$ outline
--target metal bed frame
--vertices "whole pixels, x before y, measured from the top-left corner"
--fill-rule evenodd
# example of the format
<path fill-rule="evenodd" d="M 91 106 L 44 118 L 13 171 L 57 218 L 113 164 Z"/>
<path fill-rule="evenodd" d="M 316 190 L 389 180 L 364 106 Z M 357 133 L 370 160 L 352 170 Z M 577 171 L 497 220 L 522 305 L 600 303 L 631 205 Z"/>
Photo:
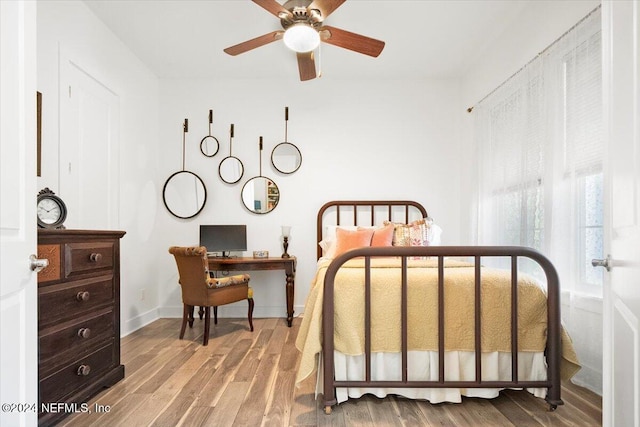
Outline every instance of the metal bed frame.
<path fill-rule="evenodd" d="M 337 404 L 335 387 L 450 388 L 515 388 L 538 387 L 548 389 L 546 399 L 552 411 L 562 404 L 560 367 L 561 353 L 561 329 L 559 279 L 554 266 L 543 254 L 531 248 L 512 246 L 428 246 L 424 247 L 368 247 L 351 250 L 335 258 L 327 269 L 324 284 L 323 319 L 323 338 L 324 398 L 325 412 L 329 414 L 333 405 Z M 407 259 L 418 256 L 438 258 L 438 342 L 439 372 L 437 381 L 420 381 L 408 380 L 407 369 Z M 455 381 L 445 380 L 444 343 L 444 257 L 468 257 L 474 259 L 475 305 L 475 381 Z M 401 346 L 402 380 L 371 381 L 371 271 L 371 257 L 401 257 Z M 482 379 L 481 348 L 481 319 L 480 315 L 481 299 L 481 257 L 511 257 L 511 381 L 486 381 Z M 334 376 L 334 287 L 335 277 L 342 264 L 355 257 L 363 257 L 365 270 L 365 379 L 360 381 L 336 380 Z M 538 263 L 546 275 L 547 285 L 547 319 L 548 329 L 545 353 L 547 364 L 547 379 L 543 381 L 530 381 L 518 380 L 518 315 L 517 308 L 518 258 L 528 258 Z M 329 202 L 319 209 L 317 221 L 318 241 L 322 239 L 326 214 L 335 208 L 337 225 L 341 225 L 340 210 L 347 208 L 353 211 L 353 225 L 358 225 L 362 209 L 369 209 L 371 213 L 369 225 L 374 225 L 374 213 L 379 215 L 382 207 L 387 211 L 388 220 L 392 220 L 393 208 L 404 207 L 404 222 L 409 222 L 411 213 L 426 217 L 427 213 L 423 206 L 414 201 L 356 201 L 346 200 Z M 318 257 L 323 255 L 319 247 Z"/>

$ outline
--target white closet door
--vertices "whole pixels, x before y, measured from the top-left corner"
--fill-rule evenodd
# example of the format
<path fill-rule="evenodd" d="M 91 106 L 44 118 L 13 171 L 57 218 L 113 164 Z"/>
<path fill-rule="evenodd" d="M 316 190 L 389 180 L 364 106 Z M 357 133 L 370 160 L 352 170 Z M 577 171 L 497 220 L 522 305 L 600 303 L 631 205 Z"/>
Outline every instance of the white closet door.
<path fill-rule="evenodd" d="M 612 260 L 604 293 L 603 408 L 603 426 L 631 426 L 640 427 L 640 65 L 640 2 L 635 1 L 604 1 L 603 6 L 603 36 L 604 94 L 608 141 L 607 173 L 609 197 L 605 220 L 608 225 L 608 245 Z"/>
<path fill-rule="evenodd" d="M 62 53 L 60 60 L 61 65 L 60 106 L 60 187 L 59 194 L 68 206 L 67 228 L 92 229 L 114 229 L 118 227 L 119 161 L 119 100 L 116 94 Z"/>

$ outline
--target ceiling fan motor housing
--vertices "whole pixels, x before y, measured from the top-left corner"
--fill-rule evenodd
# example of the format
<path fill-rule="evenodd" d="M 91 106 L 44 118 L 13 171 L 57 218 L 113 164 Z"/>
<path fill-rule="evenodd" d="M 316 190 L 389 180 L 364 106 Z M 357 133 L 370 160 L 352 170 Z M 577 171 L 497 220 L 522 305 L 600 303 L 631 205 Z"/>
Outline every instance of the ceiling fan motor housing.
<path fill-rule="evenodd" d="M 306 24 L 315 28 L 319 26 L 323 20 L 320 11 L 316 9 L 309 10 L 308 7 L 312 2 L 312 0 L 289 0 L 281 6 L 290 11 L 291 15 L 287 16 L 282 13 L 280 17 L 282 27 L 286 30 L 293 25 L 300 24 Z"/>

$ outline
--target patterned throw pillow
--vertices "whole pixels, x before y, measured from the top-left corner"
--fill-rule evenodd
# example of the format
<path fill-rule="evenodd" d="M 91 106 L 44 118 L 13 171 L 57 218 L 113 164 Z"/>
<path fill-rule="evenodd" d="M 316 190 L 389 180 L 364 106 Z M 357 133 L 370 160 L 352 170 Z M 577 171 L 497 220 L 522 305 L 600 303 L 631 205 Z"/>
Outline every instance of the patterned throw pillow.
<path fill-rule="evenodd" d="M 430 245 L 428 237 L 429 233 L 429 229 L 432 223 L 432 221 L 428 218 L 427 218 L 414 221 L 408 224 L 394 223 L 388 221 L 384 221 L 384 225 L 393 224 L 394 226 L 393 246 L 428 246 Z"/>

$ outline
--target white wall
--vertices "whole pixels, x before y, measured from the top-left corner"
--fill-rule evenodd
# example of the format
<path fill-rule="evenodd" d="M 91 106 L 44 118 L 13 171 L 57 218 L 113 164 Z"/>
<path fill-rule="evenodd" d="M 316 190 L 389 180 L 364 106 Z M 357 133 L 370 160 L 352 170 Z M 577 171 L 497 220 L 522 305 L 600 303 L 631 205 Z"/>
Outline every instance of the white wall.
<path fill-rule="evenodd" d="M 295 302 L 296 316 L 302 312 L 316 264 L 315 223 L 317 211 L 326 201 L 340 199 L 413 199 L 421 201 L 444 230 L 443 241 L 449 244 L 458 243 L 460 166 L 458 161 L 461 148 L 457 131 L 458 81 L 341 80 L 322 78 L 310 82 L 261 80 L 161 80 L 159 144 L 162 149 L 162 166 L 164 179 L 182 167 L 182 125 L 184 118 L 190 118 L 187 142 L 186 168 L 202 177 L 209 193 L 206 206 L 200 215 L 191 220 L 180 220 L 171 216 L 163 208 L 159 213 L 158 227 L 163 230 L 163 246 L 198 243 L 198 224 L 247 224 L 249 257 L 252 250 L 267 250 L 278 257 L 282 252 L 280 241 L 281 225 L 293 225 L 289 253 L 298 257 Z M 281 200 L 275 210 L 265 215 L 252 214 L 243 207 L 240 195 L 243 184 L 251 177 L 260 173 L 258 141 L 261 135 L 265 138 L 262 159 L 262 174 L 273 179 L 280 188 Z M 285 312 L 284 272 L 251 272 L 258 316 L 283 316 Z M 270 163 L 270 152 L 276 144 L 284 140 L 284 106 L 289 106 L 289 140 L 298 146 L 302 154 L 302 167 L 292 175 L 278 174 Z M 168 261 L 159 273 L 162 277 L 161 316 L 178 316 L 181 312 L 175 267 Z M 236 126 L 232 153 L 244 163 L 245 175 L 237 185 L 225 185 L 218 177 L 218 164 L 229 152 L 229 126 L 232 122 Z M 213 133 L 221 143 L 220 151 L 214 158 L 206 158 L 199 152 L 199 142 L 208 132 L 208 109 L 214 109 Z M 244 317 L 245 304 L 221 307 L 220 312 Z"/>
<path fill-rule="evenodd" d="M 158 299 L 156 270 L 155 266 L 159 254 L 157 250 L 156 215 L 159 205 L 158 198 L 160 177 L 159 173 L 158 126 L 158 80 L 80 1 L 40 1 L 38 5 L 37 23 L 38 27 L 38 90 L 43 93 L 42 149 L 42 175 L 38 180 L 38 188 L 49 187 L 64 199 L 66 194 L 59 192 L 59 149 L 64 142 L 59 139 L 60 90 L 59 59 L 61 51 L 97 80 L 116 94 L 119 99 L 120 156 L 119 161 L 119 216 L 116 228 L 127 232 L 121 243 L 121 308 L 122 332 L 125 334 L 156 318 Z M 69 212 L 66 223 L 69 228 L 74 228 L 74 212 Z M 146 290 L 144 300 L 141 300 L 142 289 Z M 97 187 L 96 192 L 105 190 Z"/>
<path fill-rule="evenodd" d="M 458 85 L 456 81 L 345 81 L 324 79 L 308 82 L 245 80 L 159 81 L 81 2 L 39 2 L 38 21 L 38 89 L 44 94 L 43 145 L 43 174 L 37 185 L 57 191 L 59 184 L 58 149 L 63 142 L 58 140 L 59 53 L 61 49 L 120 98 L 120 229 L 128 231 L 122 242 L 122 329 L 124 335 L 158 316 L 181 316 L 181 303 L 174 261 L 167 252 L 169 245 L 196 244 L 199 223 L 247 223 L 249 251 L 263 248 L 278 256 L 281 252 L 280 225 L 293 225 L 289 251 L 298 257 L 295 304 L 296 315 L 301 313 L 315 268 L 315 217 L 318 207 L 331 199 L 416 199 L 424 204 L 444 230 L 444 243 L 458 243 L 459 201 L 454 195 L 459 192 L 460 139 L 457 134 Z M 170 215 L 164 207 L 161 194 L 165 179 L 182 167 L 182 124 L 185 117 L 191 119 L 185 166 L 203 177 L 209 193 L 206 208 L 193 220 L 181 220 Z M 273 212 L 262 216 L 250 213 L 241 205 L 240 192 L 245 180 L 259 173 L 258 136 L 266 138 L 262 158 L 262 173 L 274 179 L 281 191 L 281 201 Z M 255 316 L 284 316 L 286 312 L 283 272 L 251 272 L 256 302 Z M 300 171 L 287 176 L 275 172 L 270 163 L 270 150 L 284 139 L 284 106 L 290 106 L 289 140 L 299 146 L 304 159 Z M 216 173 L 219 162 L 229 152 L 228 124 L 235 123 L 234 155 L 242 159 L 246 174 L 236 186 L 222 183 Z M 206 158 L 199 151 L 199 140 L 208 133 L 208 109 L 214 109 L 214 133 L 223 145 L 215 158 Z M 245 316 L 245 305 L 238 304 L 221 308 L 220 315 Z"/>
<path fill-rule="evenodd" d="M 488 44 L 486 50 L 480 52 L 474 64 L 463 79 L 461 83 L 462 110 L 475 104 L 512 75 L 599 5 L 600 1 L 538 1 L 528 3 L 519 16 L 503 34 Z M 584 385 L 601 394 L 602 390 L 602 303 L 601 299 L 563 293 L 562 298 L 562 315 L 565 326 L 572 337 L 575 347 L 583 368 L 573 379 L 576 383 Z M 462 189 L 468 189 L 468 195 L 462 199 L 461 212 L 461 239 L 474 243 L 473 232 L 474 214 L 472 204 L 474 195 L 473 178 L 470 174 L 462 177 Z M 471 170 L 473 163 L 473 114 L 464 113 L 461 119 L 463 126 L 462 132 L 467 155 L 465 162 Z"/>

